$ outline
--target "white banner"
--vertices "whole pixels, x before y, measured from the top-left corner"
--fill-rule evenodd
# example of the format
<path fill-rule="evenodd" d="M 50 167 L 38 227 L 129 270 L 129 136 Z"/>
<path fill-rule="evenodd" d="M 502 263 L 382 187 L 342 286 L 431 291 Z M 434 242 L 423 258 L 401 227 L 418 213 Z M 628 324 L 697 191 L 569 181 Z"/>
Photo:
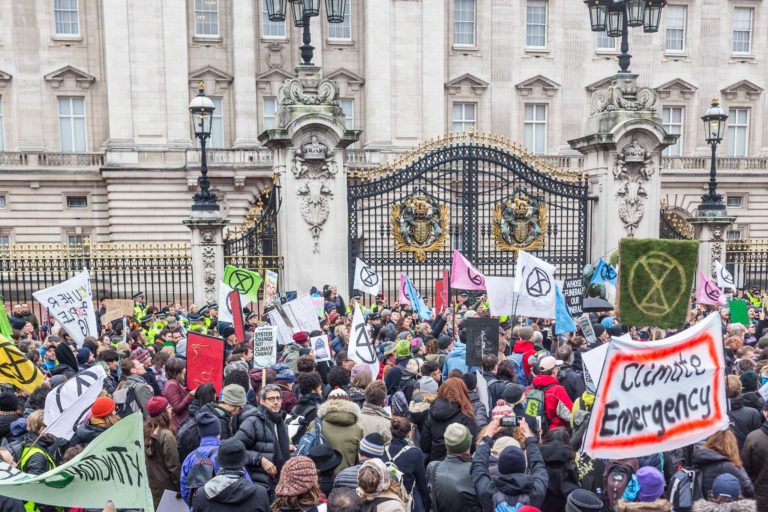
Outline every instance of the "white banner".
<path fill-rule="evenodd" d="M 41 475 L 30 475 L 0 461 L 0 495 L 24 501 L 29 501 L 57 507 L 95 509 L 102 510 L 107 502 L 111 500 L 117 509 L 143 509 L 148 512 L 153 511 L 152 495 L 149 489 L 144 450 L 143 421 L 141 413 L 135 413 L 118 422 L 88 444 L 82 452 L 69 461 Z"/>
<path fill-rule="evenodd" d="M 255 329 L 253 337 L 253 348 L 254 352 L 253 361 L 254 368 L 263 368 L 276 364 L 277 348 L 277 328 L 270 326 L 265 326 Z"/>
<path fill-rule="evenodd" d="M 485 282 L 489 305 L 490 314 L 494 317 L 509 316 L 513 315 L 513 309 L 515 300 L 514 287 L 514 277 L 507 277 L 485 276 Z"/>
<path fill-rule="evenodd" d="M 218 303 L 219 307 L 218 312 L 218 321 L 233 324 L 234 322 L 234 318 L 231 307 L 229 303 L 228 296 L 234 290 L 228 286 L 221 280 L 219 284 Z M 246 305 L 251 301 L 245 295 L 240 294 L 241 307 Z"/>
<path fill-rule="evenodd" d="M 608 459 L 636 457 L 672 450 L 693 444 L 728 426 L 721 324 L 719 313 L 712 313 L 703 321 L 684 331 L 664 340 L 649 342 L 628 341 L 622 338 L 613 338 L 608 348 L 583 448 L 591 457 Z"/>
<path fill-rule="evenodd" d="M 327 334 L 322 335 L 311 338 L 311 346 L 315 353 L 315 361 L 319 363 L 320 362 L 328 361 L 332 360 L 330 346 Z"/>
<path fill-rule="evenodd" d="M 54 316 L 80 348 L 86 336 L 93 336 L 98 337 L 97 325 L 88 271 L 84 270 L 70 279 L 52 287 L 33 293 L 33 297 Z"/>
<path fill-rule="evenodd" d="M 582 353 L 582 358 L 584 373 L 584 378 L 587 390 L 592 394 L 596 393 L 597 388 L 600 381 L 602 371 L 609 344 L 605 343 L 594 348 L 586 352 Z"/>
<path fill-rule="evenodd" d="M 104 369 L 98 364 L 77 374 L 71 379 L 51 390 L 46 397 L 44 417 L 45 424 L 47 425 L 46 432 L 60 438 L 71 439 L 78 427 L 82 423 L 85 416 L 103 388 L 103 383 L 106 375 Z"/>
<path fill-rule="evenodd" d="M 304 331 L 309 333 L 321 330 L 319 322 L 311 296 L 306 295 L 282 305 L 278 305 L 268 313 L 270 324 L 278 328 L 278 340 L 281 345 L 289 344 L 293 342 L 293 334 L 297 332 Z"/>
<path fill-rule="evenodd" d="M 373 295 L 378 295 L 381 288 L 381 279 L 377 272 L 363 262 L 360 258 L 356 258 L 356 262 L 353 288 L 365 293 Z"/>
<path fill-rule="evenodd" d="M 737 292 L 733 275 L 718 261 L 715 261 L 715 267 L 717 283 L 718 287 L 722 289 L 730 289 L 735 292 Z"/>
<path fill-rule="evenodd" d="M 538 318 L 554 319 L 556 306 L 556 292 L 554 275 L 556 267 L 522 250 L 518 252 L 514 283 L 514 291 L 517 295 L 514 311 L 514 315 L 526 316 Z"/>
<path fill-rule="evenodd" d="M 354 312 L 349 344 L 348 349 L 348 357 L 358 363 L 369 365 L 374 380 L 379 376 L 379 363 L 374 345 L 371 340 L 369 331 L 364 319 L 361 309 L 357 306 Z"/>

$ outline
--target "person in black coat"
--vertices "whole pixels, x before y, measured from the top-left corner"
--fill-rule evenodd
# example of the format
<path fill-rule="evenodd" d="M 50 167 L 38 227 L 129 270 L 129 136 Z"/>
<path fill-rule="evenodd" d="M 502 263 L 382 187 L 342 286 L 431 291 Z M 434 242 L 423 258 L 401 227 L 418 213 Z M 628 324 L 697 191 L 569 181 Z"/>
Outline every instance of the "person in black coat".
<path fill-rule="evenodd" d="M 747 436 L 751 432 L 759 428 L 762 423 L 762 417 L 759 411 L 746 405 L 744 397 L 741 393 L 742 389 L 741 383 L 738 376 L 732 375 L 727 376 L 727 393 L 729 400 L 729 407 L 728 416 L 730 420 L 730 428 L 735 435 L 738 443 L 739 450 L 742 449 Z"/>
<path fill-rule="evenodd" d="M 11 424 L 20 418 L 18 411 L 19 405 L 17 395 L 12 391 L 5 391 L 0 394 L 0 442 L 3 438 L 10 440 L 11 434 Z"/>
<path fill-rule="evenodd" d="M 56 358 L 59 364 L 51 369 L 50 373 L 51 377 L 60 374 L 66 376 L 67 380 L 73 377 L 78 373 L 78 365 L 76 356 L 69 344 L 65 342 L 61 342 L 55 347 Z"/>
<path fill-rule="evenodd" d="M 546 497 L 540 507 L 543 512 L 559 512 L 565 509 L 568 496 L 572 491 L 580 487 L 577 470 L 574 460 L 574 453 L 570 445 L 570 438 L 564 429 L 557 429 L 549 432 L 540 448 L 541 454 L 546 466 L 549 478 Z"/>
<path fill-rule="evenodd" d="M 413 512 L 426 512 L 430 510 L 431 504 L 424 461 L 425 457 L 423 452 L 412 444 L 408 438 L 412 431 L 410 421 L 406 418 L 396 416 L 392 418 L 390 430 L 392 435 L 392 442 L 385 450 L 386 459 L 397 467 L 403 474 L 403 483 L 406 490 L 411 494 L 413 501 Z"/>
<path fill-rule="evenodd" d="M 198 491 L 194 499 L 192 508 L 197 512 L 221 512 L 230 511 L 269 512 L 271 507 L 267 492 L 262 486 L 249 482 L 245 477 L 245 472 L 243 468 L 248 458 L 245 448 L 242 442 L 236 439 L 227 439 L 220 444 L 216 458 L 220 468 L 219 472 Z"/>
<path fill-rule="evenodd" d="M 318 485 L 323 494 L 328 497 L 333 489 L 335 477 L 334 473 L 335 469 L 342 461 L 342 456 L 340 452 L 333 449 L 329 444 L 323 444 L 314 447 L 309 451 L 308 456 L 314 463 L 318 474 Z"/>
<path fill-rule="evenodd" d="M 738 478 L 740 483 L 742 496 L 749 498 L 754 497 L 754 487 L 744 468 L 742 467 L 737 443 L 735 436 L 730 429 L 717 432 L 709 437 L 705 443 L 693 452 L 693 468 L 702 475 L 702 491 L 704 496 L 708 496 L 715 478 L 723 473 L 729 473 Z"/>
<path fill-rule="evenodd" d="M 561 360 L 565 363 L 560 366 L 558 373 L 558 379 L 565 389 L 572 401 L 574 401 L 582 395 L 586 389 L 586 385 L 584 379 L 583 372 L 576 370 L 572 365 L 573 355 L 572 348 L 568 345 L 562 345 L 557 350 L 556 355 L 556 359 Z"/>
<path fill-rule="evenodd" d="M 444 442 L 445 429 L 452 423 L 460 423 L 469 429 L 473 439 L 479 430 L 474 419 L 474 410 L 469 397 L 467 388 L 462 379 L 454 377 L 446 380 L 439 390 L 437 399 L 431 403 L 421 436 L 420 444 L 422 449 L 427 456 L 427 461 L 443 460 L 446 455 L 446 448 Z"/>

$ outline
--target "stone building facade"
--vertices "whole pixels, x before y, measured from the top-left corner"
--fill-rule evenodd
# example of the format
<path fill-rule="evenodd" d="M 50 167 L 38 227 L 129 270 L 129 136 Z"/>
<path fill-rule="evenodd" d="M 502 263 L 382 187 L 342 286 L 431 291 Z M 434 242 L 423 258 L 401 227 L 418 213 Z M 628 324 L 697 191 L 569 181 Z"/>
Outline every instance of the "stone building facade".
<path fill-rule="evenodd" d="M 258 143 L 258 134 L 274 126 L 278 88 L 299 63 L 300 29 L 266 19 L 264 0 L 32 0 L 11 2 L 0 13 L 0 150 L 0 246 L 16 242 L 81 243 L 86 236 L 98 242 L 187 241 L 190 232 L 181 222 L 188 216 L 200 164 L 186 107 L 201 80 L 217 106 L 209 158 L 213 185 L 233 226 L 240 224 L 272 178 L 272 154 Z M 497 134 L 518 142 L 554 165 L 578 170 L 582 160 L 566 141 L 579 137 L 591 108 L 590 98 L 617 70 L 617 42 L 590 32 L 586 6 L 573 0 L 351 0 L 344 24 L 331 26 L 321 17 L 311 20 L 316 65 L 338 83 L 348 129 L 362 130 L 361 138 L 348 153 L 348 167 L 361 168 L 383 162 L 440 134 L 470 129 Z M 681 136 L 662 161 L 662 198 L 683 218 L 693 213 L 706 185 L 709 161 L 700 118 L 715 95 L 730 114 L 728 131 L 720 152 L 718 179 L 736 221 L 727 236 L 734 238 L 768 238 L 768 102 L 764 89 L 768 80 L 768 8 L 757 0 L 669 0 L 658 34 L 631 30 L 632 71 L 639 74 L 638 85 L 657 90 L 657 109 L 667 131 Z"/>

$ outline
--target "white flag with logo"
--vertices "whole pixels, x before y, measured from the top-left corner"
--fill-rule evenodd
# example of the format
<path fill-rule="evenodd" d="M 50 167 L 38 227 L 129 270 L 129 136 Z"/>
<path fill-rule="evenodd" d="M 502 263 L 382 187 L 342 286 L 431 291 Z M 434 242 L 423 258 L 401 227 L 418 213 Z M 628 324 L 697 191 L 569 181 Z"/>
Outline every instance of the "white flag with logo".
<path fill-rule="evenodd" d="M 219 281 L 219 286 L 218 303 L 219 307 L 218 312 L 218 320 L 225 323 L 234 324 L 234 316 L 228 298 L 229 294 L 234 290 L 228 286 L 223 281 Z M 244 295 L 240 293 L 240 302 L 243 307 L 251 301 Z"/>
<path fill-rule="evenodd" d="M 99 364 L 78 373 L 72 378 L 51 390 L 46 397 L 44 415 L 44 421 L 47 426 L 46 433 L 69 440 L 74 434 L 102 390 L 105 377 L 105 371 Z"/>
<path fill-rule="evenodd" d="M 72 278 L 56 285 L 33 293 L 33 297 L 57 320 L 76 343 L 78 347 L 82 347 L 85 336 L 98 336 L 96 319 L 88 271 L 84 270 Z"/>
<path fill-rule="evenodd" d="M 715 268 L 716 272 L 717 284 L 719 288 L 724 289 L 728 288 L 734 291 L 736 291 L 735 283 L 733 275 L 718 261 L 715 261 Z"/>
<path fill-rule="evenodd" d="M 515 315 L 554 319 L 556 304 L 556 286 L 554 276 L 556 267 L 521 250 L 518 255 L 515 273 L 514 291 L 517 295 L 516 306 L 513 311 Z"/>
<path fill-rule="evenodd" d="M 370 369 L 372 377 L 376 379 L 379 373 L 379 363 L 374 345 L 372 342 L 368 328 L 365 321 L 360 307 L 356 306 L 354 312 L 348 350 L 348 357 L 358 363 L 368 365 Z"/>
<path fill-rule="evenodd" d="M 360 258 L 356 258 L 356 262 L 353 288 L 365 293 L 373 295 L 377 295 L 380 293 L 381 285 L 381 279 L 377 272 L 363 262 Z"/>

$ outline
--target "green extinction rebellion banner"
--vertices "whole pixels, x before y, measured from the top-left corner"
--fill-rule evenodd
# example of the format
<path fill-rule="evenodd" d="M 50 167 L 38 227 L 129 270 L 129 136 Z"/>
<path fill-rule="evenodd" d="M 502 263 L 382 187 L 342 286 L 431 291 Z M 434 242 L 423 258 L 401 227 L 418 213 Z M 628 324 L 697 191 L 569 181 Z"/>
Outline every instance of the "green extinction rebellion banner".
<path fill-rule="evenodd" d="M 102 509 L 107 501 L 112 501 L 117 509 L 142 509 L 153 512 L 153 503 L 146 469 L 143 436 L 143 422 L 141 413 L 135 413 L 123 419 L 100 435 L 72 460 L 46 473 L 37 476 L 22 472 L 0 461 L 0 495 L 51 506 L 73 508 Z"/>
<path fill-rule="evenodd" d="M 666 240 L 625 238 L 620 241 L 619 299 L 621 323 L 627 325 L 646 326 L 650 325 L 662 328 L 683 328 L 689 307 L 698 254 L 698 241 Z"/>

